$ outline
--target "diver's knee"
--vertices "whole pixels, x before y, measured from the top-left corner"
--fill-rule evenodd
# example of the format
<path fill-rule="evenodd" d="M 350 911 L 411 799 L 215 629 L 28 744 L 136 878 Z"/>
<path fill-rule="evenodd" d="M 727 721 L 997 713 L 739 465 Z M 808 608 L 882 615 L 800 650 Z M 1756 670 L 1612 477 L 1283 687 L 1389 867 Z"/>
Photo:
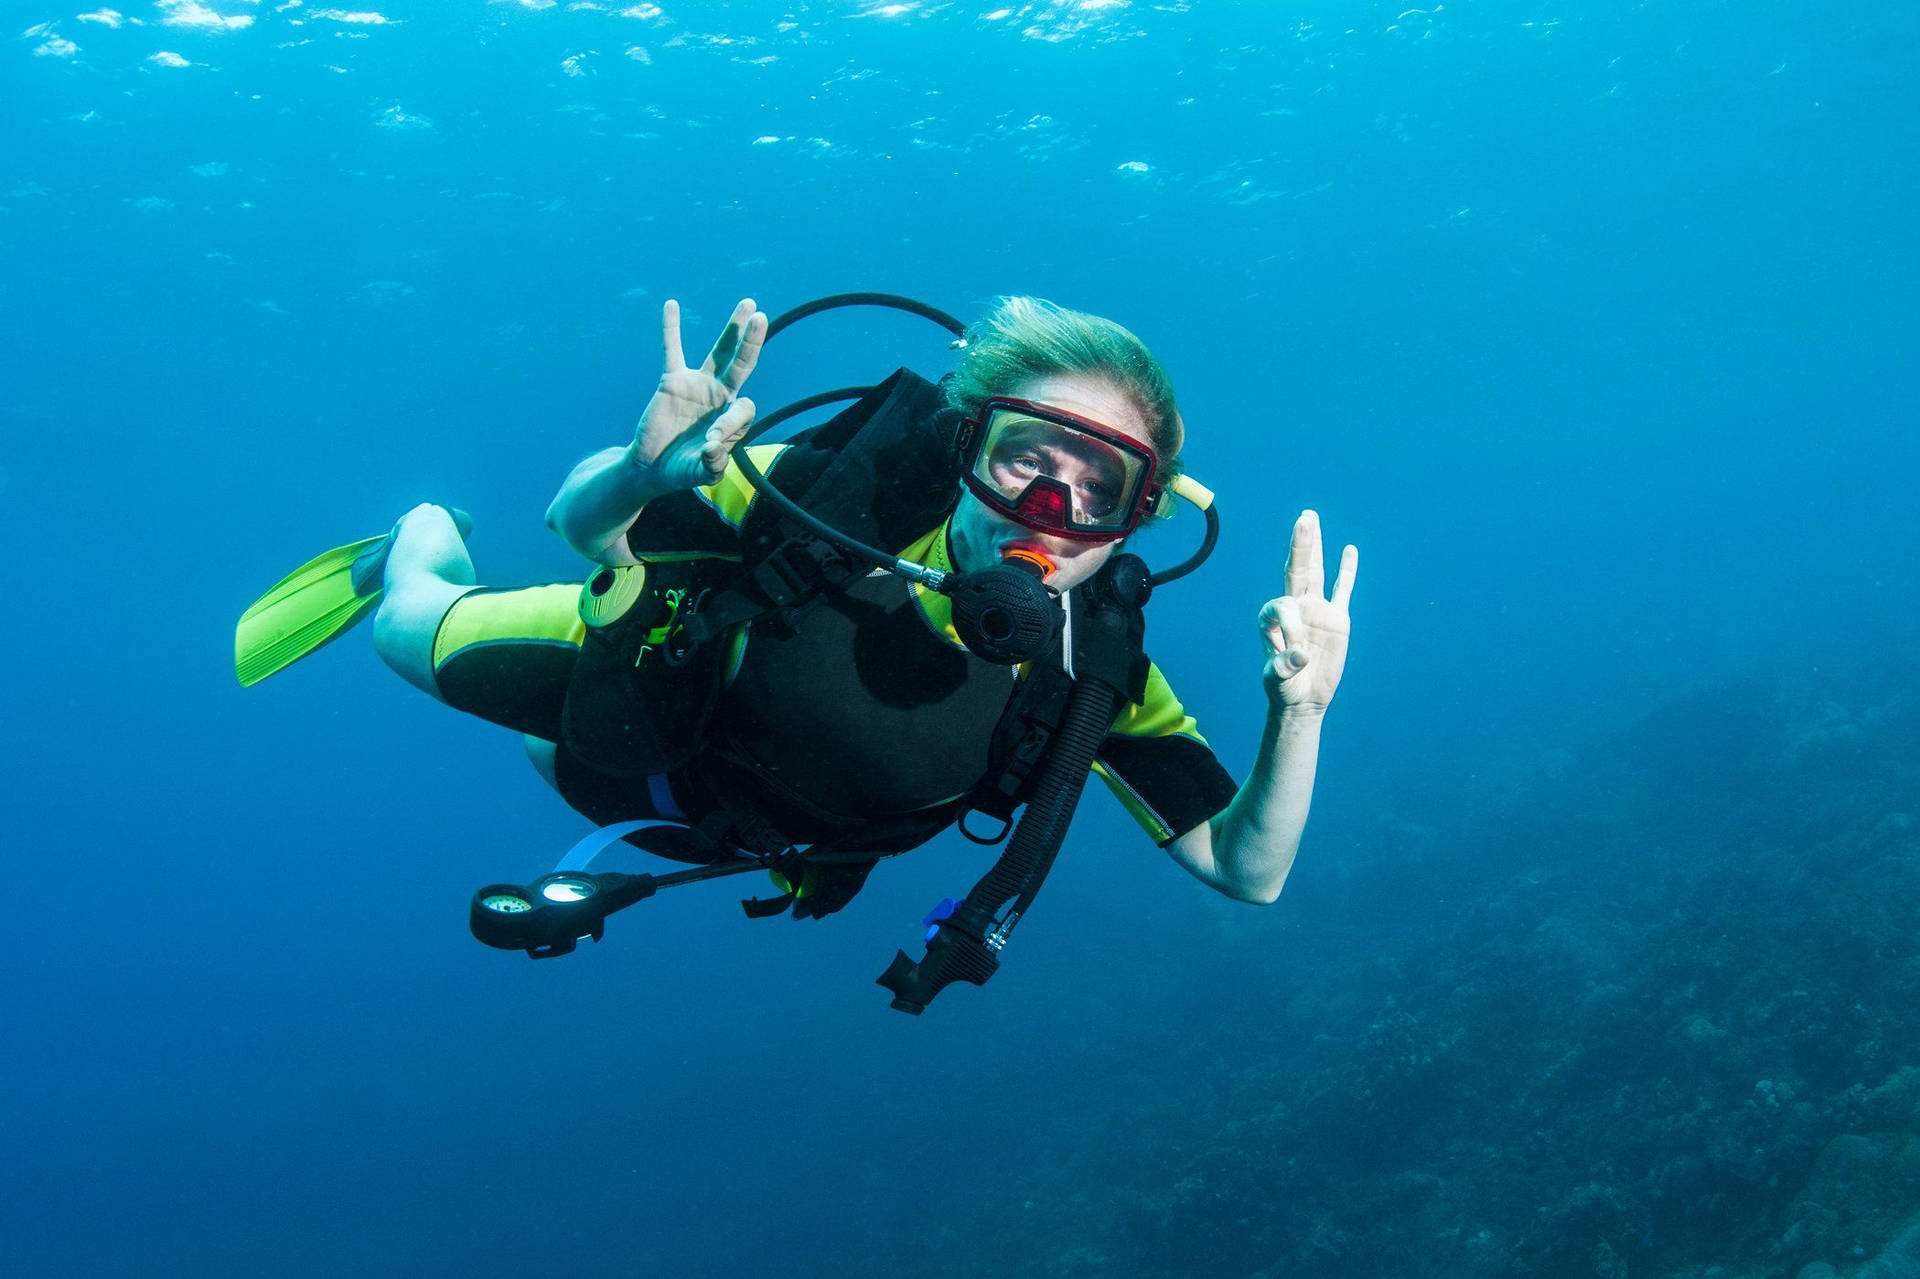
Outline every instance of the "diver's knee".
<path fill-rule="evenodd" d="M 459 598 L 473 588 L 440 581 L 430 581 L 391 586 L 382 599 L 374 617 L 374 640 L 376 652 L 390 668 L 410 683 L 437 698 L 441 698 L 434 675 L 434 646 L 441 622 Z"/>
<path fill-rule="evenodd" d="M 389 591 L 436 583 L 469 586 L 477 582 L 476 573 L 459 524 L 446 508 L 432 504 L 422 504 L 407 512 L 395 526 L 387 559 L 385 585 Z"/>
<path fill-rule="evenodd" d="M 556 765 L 557 745 L 553 742 L 530 735 L 524 735 L 524 742 L 528 757 L 536 772 L 557 792 L 559 788 Z"/>
<path fill-rule="evenodd" d="M 457 601 L 476 586 L 476 574 L 463 537 L 472 524 L 465 516 L 436 505 L 423 504 L 408 511 L 394 527 L 386 556 L 381 601 L 374 617 L 374 647 L 386 664 L 409 682 L 439 699 L 440 695 L 434 675 L 434 647 L 442 621 Z"/>

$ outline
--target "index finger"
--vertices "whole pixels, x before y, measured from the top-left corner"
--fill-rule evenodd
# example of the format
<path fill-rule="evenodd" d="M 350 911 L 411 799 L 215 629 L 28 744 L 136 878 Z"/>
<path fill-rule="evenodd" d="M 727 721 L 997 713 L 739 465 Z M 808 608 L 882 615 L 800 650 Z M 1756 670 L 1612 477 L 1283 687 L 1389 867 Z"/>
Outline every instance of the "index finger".
<path fill-rule="evenodd" d="M 1344 548 L 1332 595 L 1332 603 L 1342 611 L 1349 608 L 1355 578 L 1357 574 L 1358 551 L 1356 546 L 1349 544 Z"/>
<path fill-rule="evenodd" d="M 1309 509 L 1303 511 L 1295 523 L 1284 575 L 1284 593 L 1291 596 L 1322 598 L 1324 590 L 1324 576 L 1319 519 L 1316 511 Z"/>
<path fill-rule="evenodd" d="M 667 299 L 663 306 L 662 317 L 665 373 L 674 373 L 683 371 L 687 368 L 681 342 L 679 309 L 676 299 Z"/>

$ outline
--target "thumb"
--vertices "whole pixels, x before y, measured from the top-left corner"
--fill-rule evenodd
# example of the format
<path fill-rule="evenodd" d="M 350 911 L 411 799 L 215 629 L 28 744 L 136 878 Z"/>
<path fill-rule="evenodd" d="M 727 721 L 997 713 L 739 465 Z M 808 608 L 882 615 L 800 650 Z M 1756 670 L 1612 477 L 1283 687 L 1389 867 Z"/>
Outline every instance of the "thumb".
<path fill-rule="evenodd" d="M 724 471 L 732 450 L 752 424 L 756 407 L 751 400 L 742 397 L 733 400 L 707 430 L 701 450 L 701 456 L 710 473 L 717 476 Z"/>
<path fill-rule="evenodd" d="M 1269 600 L 1262 610 L 1259 618 L 1265 646 L 1278 674 L 1286 678 L 1305 668 L 1309 662 L 1308 654 L 1291 639 L 1299 633 L 1302 625 L 1298 602 L 1287 595 Z"/>

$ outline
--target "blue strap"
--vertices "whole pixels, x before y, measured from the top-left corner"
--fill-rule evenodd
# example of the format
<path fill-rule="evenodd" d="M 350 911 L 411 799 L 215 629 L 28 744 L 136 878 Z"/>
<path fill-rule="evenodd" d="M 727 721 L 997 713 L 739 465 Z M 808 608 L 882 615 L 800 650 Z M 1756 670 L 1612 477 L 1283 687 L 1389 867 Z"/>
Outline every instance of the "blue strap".
<path fill-rule="evenodd" d="M 612 824 L 593 831 L 579 841 L 568 851 L 555 868 L 556 871 L 584 871 L 596 856 L 607 847 L 634 832 L 651 826 L 663 824 L 656 819 L 649 818 Z"/>
<path fill-rule="evenodd" d="M 658 816 L 683 822 L 686 816 L 680 809 L 674 799 L 666 774 L 653 774 L 646 778 L 649 795 Z"/>

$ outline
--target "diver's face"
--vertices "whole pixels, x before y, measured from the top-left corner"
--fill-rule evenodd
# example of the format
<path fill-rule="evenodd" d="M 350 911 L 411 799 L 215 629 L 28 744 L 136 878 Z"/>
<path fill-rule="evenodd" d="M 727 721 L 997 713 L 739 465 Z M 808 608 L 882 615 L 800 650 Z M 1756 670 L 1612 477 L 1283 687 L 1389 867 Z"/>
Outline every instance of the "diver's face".
<path fill-rule="evenodd" d="M 956 568 L 967 573 L 999 564 L 1009 552 L 1022 549 L 1039 552 L 1057 567 L 1045 582 L 1061 592 L 1088 580 L 1110 558 L 1119 542 L 1092 543 L 1036 532 L 993 510 L 964 489 L 949 528 Z M 1004 392 L 1010 396 L 1054 407 L 1103 423 L 1151 448 L 1147 419 L 1132 399 L 1104 380 L 1080 374 L 1057 374 L 1036 379 Z"/>

